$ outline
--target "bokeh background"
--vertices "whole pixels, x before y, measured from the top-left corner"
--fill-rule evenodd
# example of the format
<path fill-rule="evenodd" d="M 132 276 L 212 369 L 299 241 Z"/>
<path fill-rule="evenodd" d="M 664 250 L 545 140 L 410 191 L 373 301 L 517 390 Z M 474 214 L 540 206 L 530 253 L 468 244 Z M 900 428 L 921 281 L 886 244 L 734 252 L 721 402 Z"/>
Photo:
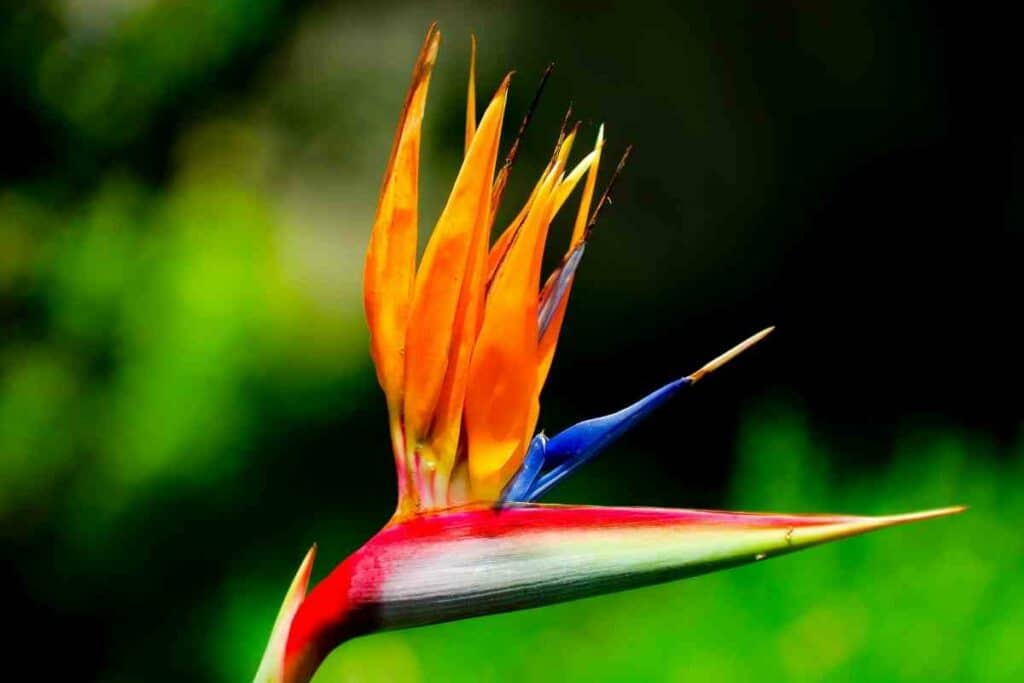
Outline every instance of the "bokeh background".
<path fill-rule="evenodd" d="M 504 216 L 516 208 L 542 166 L 570 100 L 588 138 L 605 122 L 611 159 L 629 142 L 636 150 L 582 266 L 540 421 L 548 431 L 621 406 L 767 324 L 779 325 L 769 342 L 657 414 L 557 492 L 557 501 L 876 513 L 965 502 L 971 512 L 699 579 L 560 606 L 356 640 L 331 656 L 316 681 L 750 681 L 1018 681 L 1024 679 L 1024 414 L 1021 409 L 1022 146 L 1014 25 L 1007 18 L 927 3 L 762 2 L 286 2 L 282 0 L 38 0 L 0 5 L 0 500 L 6 672 L 31 665 L 34 678 L 113 681 L 249 681 L 287 583 L 308 545 L 319 540 L 318 578 L 388 519 L 394 496 L 384 408 L 370 365 L 360 299 L 361 265 L 379 182 L 415 54 L 429 21 L 439 19 L 445 37 L 428 107 L 423 154 L 423 220 L 436 216 L 460 161 L 469 33 L 479 36 L 479 97 L 515 68 L 509 120 L 519 120 L 548 61 L 557 66 L 514 172 Z M 564 219 L 552 242 L 567 239 Z"/>

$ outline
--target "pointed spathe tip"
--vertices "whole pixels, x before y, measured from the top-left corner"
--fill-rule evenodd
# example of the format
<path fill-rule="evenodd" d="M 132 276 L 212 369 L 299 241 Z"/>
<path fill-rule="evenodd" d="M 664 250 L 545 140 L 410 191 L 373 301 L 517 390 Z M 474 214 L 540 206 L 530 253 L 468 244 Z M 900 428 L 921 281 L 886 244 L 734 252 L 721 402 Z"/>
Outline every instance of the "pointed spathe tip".
<path fill-rule="evenodd" d="M 967 510 L 969 506 L 963 505 L 956 505 L 947 507 L 901 514 L 882 517 L 878 518 L 885 526 L 902 524 L 942 517 L 958 514 Z"/>
<path fill-rule="evenodd" d="M 966 506 L 952 506 L 942 508 L 891 515 L 838 518 L 822 524 L 791 528 L 787 533 L 786 542 L 792 549 L 853 536 L 890 527 L 938 518 L 960 513 L 967 509 Z"/>
<path fill-rule="evenodd" d="M 318 549 L 318 545 L 315 541 L 307 552 L 293 581 L 292 588 L 300 587 L 298 584 L 301 584 L 301 590 L 304 595 L 306 590 Z"/>
<path fill-rule="evenodd" d="M 277 615 L 269 640 L 253 683 L 274 683 L 282 679 L 285 649 L 291 624 L 298 607 L 306 597 L 309 581 L 317 550 L 317 545 L 315 542 L 307 552 L 291 583 Z"/>

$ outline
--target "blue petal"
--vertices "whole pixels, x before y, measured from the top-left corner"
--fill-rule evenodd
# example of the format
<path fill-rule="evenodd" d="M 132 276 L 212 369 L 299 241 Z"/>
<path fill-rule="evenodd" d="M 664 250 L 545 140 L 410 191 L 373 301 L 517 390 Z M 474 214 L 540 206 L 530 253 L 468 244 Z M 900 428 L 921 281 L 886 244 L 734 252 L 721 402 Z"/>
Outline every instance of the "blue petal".
<path fill-rule="evenodd" d="M 683 386 L 693 384 L 753 346 L 773 331 L 774 327 L 769 327 L 749 337 L 689 375 L 669 383 L 628 407 L 615 413 L 579 423 L 548 439 L 542 433 L 533 439 L 519 471 L 502 495 L 500 502 L 529 502 L 537 499 L 611 443 L 635 424 L 669 399 Z M 554 310 L 565 293 L 582 255 L 582 244 L 572 252 L 563 265 L 553 276 L 555 280 L 550 292 L 541 303 L 539 322 L 542 326 L 549 324 Z"/>
<path fill-rule="evenodd" d="M 548 438 L 541 432 L 533 438 L 524 457 L 524 461 L 516 475 L 503 491 L 499 504 L 510 502 L 521 502 L 530 500 L 529 494 L 546 461 L 545 455 Z"/>
<path fill-rule="evenodd" d="M 538 314 L 539 336 L 543 336 L 549 326 L 555 311 L 566 294 L 569 284 L 581 261 L 586 243 L 581 243 L 573 249 L 565 263 L 560 268 L 557 274 L 557 279 L 550 293 L 542 303 Z"/>
<path fill-rule="evenodd" d="M 591 459 L 640 420 L 667 401 L 682 387 L 691 383 L 690 377 L 682 377 L 662 387 L 635 403 L 613 414 L 581 422 L 546 440 L 546 445 L 540 457 L 551 468 L 538 478 L 532 473 L 530 486 L 523 490 L 522 497 L 508 495 L 507 500 L 531 501 L 538 498 L 579 467 Z M 517 494 L 521 489 L 518 476 L 515 481 Z M 524 461 L 523 471 L 528 467 Z"/>

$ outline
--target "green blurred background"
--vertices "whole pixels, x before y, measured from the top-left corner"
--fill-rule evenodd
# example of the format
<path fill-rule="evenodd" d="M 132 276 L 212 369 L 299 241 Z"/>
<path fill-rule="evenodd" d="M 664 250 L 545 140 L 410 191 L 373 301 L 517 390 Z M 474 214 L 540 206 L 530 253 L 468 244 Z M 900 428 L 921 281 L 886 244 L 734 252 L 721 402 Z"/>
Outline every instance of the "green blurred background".
<path fill-rule="evenodd" d="M 553 496 L 575 502 L 882 513 L 965 502 L 970 513 L 685 582 L 538 610 L 356 640 L 330 657 L 317 681 L 687 680 L 1016 681 L 1024 679 L 1024 442 L 1019 351 L 1022 148 L 1011 21 L 925 3 L 677 2 L 285 2 L 281 0 L 44 0 L 0 3 L 0 107 L 6 132 L 0 160 L 0 577 L 5 587 L 7 671 L 31 664 L 35 678 L 114 681 L 250 680 L 287 583 L 310 542 L 319 541 L 318 578 L 388 519 L 395 498 L 383 403 L 370 365 L 360 299 L 361 264 L 379 182 L 415 54 L 429 21 L 439 19 L 445 39 L 426 114 L 422 220 L 436 216 L 461 156 L 468 35 L 479 36 L 479 97 L 486 97 L 507 69 L 516 69 L 509 116 L 518 121 L 547 62 L 557 66 L 506 195 L 509 214 L 545 161 L 566 105 L 572 100 L 587 139 L 605 122 L 611 159 L 629 142 L 636 151 L 583 264 L 540 420 L 547 431 L 617 408 L 769 323 L 780 327 L 769 343 L 653 417 Z"/>

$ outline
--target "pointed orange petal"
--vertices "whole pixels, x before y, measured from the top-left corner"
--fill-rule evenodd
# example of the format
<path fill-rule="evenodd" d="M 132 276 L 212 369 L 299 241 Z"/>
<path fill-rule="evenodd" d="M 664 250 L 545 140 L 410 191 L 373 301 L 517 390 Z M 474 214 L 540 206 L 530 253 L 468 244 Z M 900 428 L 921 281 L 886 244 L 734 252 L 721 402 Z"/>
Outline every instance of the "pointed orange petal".
<path fill-rule="evenodd" d="M 562 169 L 556 165 L 546 175 L 521 229 L 509 248 L 488 291 L 483 324 L 471 362 L 469 383 L 465 403 L 465 426 L 467 434 L 469 469 L 475 493 L 484 498 L 494 498 L 504 483 L 500 474 L 522 454 L 522 443 L 536 395 L 537 296 L 542 255 L 553 204 L 554 190 Z"/>
<path fill-rule="evenodd" d="M 484 310 L 487 251 L 487 243 L 493 213 L 489 213 L 480 223 L 474 233 L 452 330 L 452 339 L 447 370 L 435 410 L 429 438 L 430 457 L 436 468 L 434 484 L 436 499 L 443 504 L 460 437 L 464 401 L 468 377 L 469 365 L 482 322 Z"/>
<path fill-rule="evenodd" d="M 394 414 L 400 406 L 404 367 L 403 350 L 415 269 L 420 131 L 431 72 L 436 59 L 440 36 L 435 26 L 431 26 L 415 67 L 412 82 L 401 116 L 384 178 L 364 268 L 364 305 L 370 331 L 371 353 L 375 363 L 379 381 L 388 399 L 389 410 Z"/>
<path fill-rule="evenodd" d="M 417 277 L 406 338 L 406 373 L 403 417 L 406 429 L 406 444 L 410 451 L 425 436 L 430 424 L 446 374 L 453 337 L 453 330 L 474 236 L 489 225 L 491 190 L 509 81 L 507 76 L 484 114 L 449 198 L 427 246 Z"/>
<path fill-rule="evenodd" d="M 581 198 L 569 249 L 570 251 L 583 238 L 595 189 L 600 159 L 604 144 L 604 128 L 603 123 L 599 128 L 594 150 L 595 157 L 591 165 Z"/>
<path fill-rule="evenodd" d="M 577 135 L 580 124 L 577 122 L 569 133 L 564 138 L 559 145 L 557 151 L 555 159 L 555 163 L 564 169 L 567 165 L 568 159 Z"/>

